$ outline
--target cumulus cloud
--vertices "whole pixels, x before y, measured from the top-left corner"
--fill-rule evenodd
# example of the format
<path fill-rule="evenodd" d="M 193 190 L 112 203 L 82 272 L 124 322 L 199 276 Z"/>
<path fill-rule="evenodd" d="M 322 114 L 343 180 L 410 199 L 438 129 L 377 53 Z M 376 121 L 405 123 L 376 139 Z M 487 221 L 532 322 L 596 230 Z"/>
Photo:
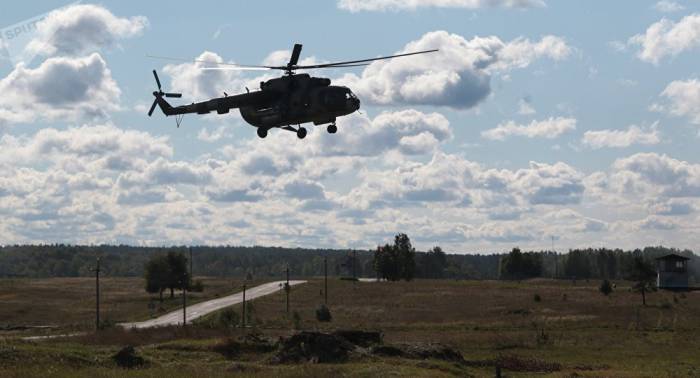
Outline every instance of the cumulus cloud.
<path fill-rule="evenodd" d="M 653 124 L 647 131 L 637 126 L 632 125 L 625 130 L 608 130 L 586 131 L 582 140 L 583 144 L 593 149 L 610 148 L 625 148 L 634 145 L 654 145 L 660 143 L 660 137 L 657 128 L 657 124 Z"/>
<path fill-rule="evenodd" d="M 335 156 L 375 156 L 391 150 L 397 150 L 406 155 L 416 155 L 432 153 L 440 143 L 450 140 L 453 136 L 449 121 L 442 115 L 438 113 L 425 113 L 411 109 L 393 112 L 384 112 L 371 119 L 365 116 L 355 115 L 346 118 L 338 123 L 341 130 L 338 134 L 330 135 L 323 133 L 315 133 L 310 137 L 312 145 L 318 155 Z"/>
<path fill-rule="evenodd" d="M 118 17 L 102 6 L 85 4 L 66 7 L 49 13 L 46 18 L 37 24 L 37 36 L 27 46 L 26 50 L 31 53 L 49 56 L 56 55 L 67 55 L 74 56 L 94 52 L 101 48 L 115 46 L 119 40 L 140 35 L 148 25 L 147 17 L 140 16 L 125 18 Z"/>
<path fill-rule="evenodd" d="M 483 138 L 502 141 L 511 136 L 524 136 L 530 138 L 542 138 L 553 139 L 558 137 L 565 133 L 576 129 L 577 119 L 558 117 L 556 118 L 552 117 L 548 119 L 540 121 L 533 120 L 530 124 L 524 125 L 516 124 L 513 120 L 499 125 L 495 128 L 484 131 L 480 134 Z"/>
<path fill-rule="evenodd" d="M 196 101 L 206 100 L 217 97 L 223 97 L 225 92 L 233 94 L 240 93 L 245 85 L 245 81 L 238 70 L 206 70 L 202 68 L 215 67 L 217 63 L 224 63 L 224 59 L 216 53 L 206 51 L 201 54 L 192 63 L 172 64 L 166 65 L 163 70 L 167 74 L 171 76 L 172 82 L 169 90 L 183 93 L 184 97 Z"/>
<path fill-rule="evenodd" d="M 673 81 L 663 91 L 660 96 L 665 98 L 665 103 L 652 105 L 652 109 L 658 111 L 664 111 L 674 116 L 687 117 L 694 123 L 700 125 L 700 82 L 696 78 L 684 81 Z"/>
<path fill-rule="evenodd" d="M 641 60 L 655 64 L 659 64 L 662 59 L 675 56 L 683 52 L 697 47 L 700 43 L 700 14 L 693 14 L 683 18 L 677 22 L 672 21 L 665 18 L 651 25 L 644 34 L 639 34 L 634 36 L 629 39 L 628 44 L 635 46 L 639 46 L 640 50 L 637 55 Z"/>
<path fill-rule="evenodd" d="M 216 142 L 222 139 L 227 138 L 231 138 L 232 134 L 227 126 L 220 126 L 215 129 L 210 131 L 210 129 L 204 126 L 199 132 L 197 136 L 199 140 L 211 143 Z"/>
<path fill-rule="evenodd" d="M 437 53 L 420 55 L 409 58 L 374 62 L 363 71 L 361 75 L 348 74 L 335 81 L 353 88 L 363 100 L 373 104 L 386 105 L 411 104 L 445 106 L 466 109 L 474 107 L 491 93 L 490 79 L 493 74 L 509 72 L 514 69 L 525 68 L 537 60 L 547 58 L 557 61 L 565 59 L 574 51 L 562 38 L 554 36 L 546 36 L 534 42 L 524 38 L 518 38 L 509 42 L 504 42 L 497 37 L 478 37 L 468 40 L 461 36 L 443 31 L 428 32 L 417 40 L 409 43 L 399 53 L 433 49 L 440 49 Z"/>
<path fill-rule="evenodd" d="M 656 3 L 652 8 L 658 11 L 665 13 L 669 13 L 678 12 L 684 10 L 685 8 L 684 6 L 674 1 L 666 0 L 661 0 Z"/>
<path fill-rule="evenodd" d="M 617 171 L 613 177 L 621 186 L 620 190 L 634 190 L 646 192 L 650 196 L 679 197 L 700 197 L 700 165 L 691 163 L 655 153 L 639 153 L 626 158 L 618 159 L 613 166 Z"/>
<path fill-rule="evenodd" d="M 440 8 L 457 8 L 474 9 L 490 7 L 519 8 L 546 7 L 545 0 L 338 0 L 338 7 L 351 12 L 370 11 L 380 11 L 415 10 L 419 8 L 427 8 L 431 7 Z"/>
<path fill-rule="evenodd" d="M 9 75 L 0 81 L 0 92 L 3 96 L 3 101 L 0 105 L 0 122 L 12 123 L 29 122 L 39 119 L 48 120 L 65 119 L 74 120 L 83 116 L 92 117 L 105 116 L 107 112 L 117 110 L 121 91 L 112 77 L 106 63 L 98 53 L 82 58 L 68 58 L 60 57 L 48 59 L 35 69 L 28 68 L 21 64 L 17 65 Z"/>
<path fill-rule="evenodd" d="M 532 105 L 530 99 L 528 98 L 523 98 L 519 100 L 518 105 L 518 114 L 523 115 L 533 115 L 537 112 L 536 111 Z"/>

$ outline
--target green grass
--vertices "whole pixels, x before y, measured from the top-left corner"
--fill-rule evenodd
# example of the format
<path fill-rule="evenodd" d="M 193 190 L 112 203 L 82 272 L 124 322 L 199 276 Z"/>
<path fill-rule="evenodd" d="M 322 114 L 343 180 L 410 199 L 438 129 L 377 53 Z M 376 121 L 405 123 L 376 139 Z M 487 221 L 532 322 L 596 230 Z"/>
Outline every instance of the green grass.
<path fill-rule="evenodd" d="M 575 287 L 568 281 L 534 280 L 521 283 L 488 281 L 432 281 L 364 283 L 329 279 L 329 306 L 333 316 L 332 323 L 320 323 L 315 320 L 315 309 L 323 300 L 320 291 L 322 279 L 291 289 L 291 309 L 299 314 L 302 329 L 362 328 L 382 330 L 388 343 L 419 342 L 441 342 L 459 349 L 471 366 L 458 366 L 444 362 L 367 357 L 342 364 L 319 365 L 267 366 L 268 354 L 245 354 L 232 361 L 211 349 L 226 338 L 239 336 L 248 330 L 216 328 L 215 322 L 204 319 L 204 326 L 137 331 L 107 330 L 99 334 L 64 340 L 25 342 L 12 337 L 0 339 L 0 376 L 195 376 L 346 376 L 359 377 L 391 374 L 399 376 L 493 376 L 494 367 L 478 367 L 480 362 L 511 356 L 561 365 L 562 369 L 541 375 L 560 377 L 572 376 L 617 377 L 700 376 L 700 293 L 674 294 L 665 291 L 648 294 L 648 306 L 642 307 L 640 295 L 630 291 L 628 284 L 618 282 L 616 291 L 607 298 L 598 292 L 598 281 L 579 281 Z M 285 293 L 279 292 L 253 301 L 254 328 L 273 338 L 289 334 L 295 324 L 285 313 Z M 116 367 L 110 357 L 124 345 L 136 345 L 138 352 L 151 363 L 144 369 L 125 371 Z M 4 314 L 22 308 L 30 311 L 35 308 L 31 303 L 10 302 L 12 306 L 0 310 Z M 126 288 L 140 289 L 140 283 L 123 281 L 124 298 L 141 295 Z M 53 285 L 57 298 L 71 298 L 77 294 L 62 296 L 62 292 L 74 290 L 72 286 Z M 82 310 L 73 308 L 65 322 L 72 325 Z M 508 376 L 532 376 L 538 373 L 503 371 Z M 106 309 L 114 309 L 122 298 L 114 294 L 115 303 L 108 303 Z M 142 309 L 129 320 L 149 316 Z M 224 282 L 220 286 L 223 294 L 233 286 Z M 17 298 L 25 289 L 20 285 L 15 287 Z M 30 284 L 27 293 L 37 292 Z M 59 306 L 57 299 L 49 306 Z M 25 314 L 31 319 L 39 315 Z M 533 300 L 536 293 L 541 301 Z M 75 299 L 64 299 L 74 304 Z"/>

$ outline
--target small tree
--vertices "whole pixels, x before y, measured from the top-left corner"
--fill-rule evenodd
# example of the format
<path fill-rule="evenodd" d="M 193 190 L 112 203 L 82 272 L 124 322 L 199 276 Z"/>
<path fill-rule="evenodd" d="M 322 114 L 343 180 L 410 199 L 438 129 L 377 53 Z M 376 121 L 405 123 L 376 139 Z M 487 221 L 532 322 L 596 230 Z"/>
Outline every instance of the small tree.
<path fill-rule="evenodd" d="M 630 280 L 635 282 L 632 289 L 642 294 L 643 305 L 646 306 L 646 298 L 645 293 L 656 290 L 655 285 L 656 273 L 654 267 L 649 263 L 644 260 L 642 256 L 638 255 L 634 257 L 630 269 L 629 281 Z"/>
<path fill-rule="evenodd" d="M 169 269 L 168 264 L 164 256 L 155 256 L 146 263 L 145 269 L 146 291 L 149 293 L 158 293 L 160 301 L 161 303 L 163 300 L 163 291 L 168 287 L 168 271 Z"/>
<path fill-rule="evenodd" d="M 605 279 L 606 280 L 603 280 L 599 288 L 599 291 L 606 296 L 610 295 L 613 291 L 613 287 L 609 280 Z"/>
<path fill-rule="evenodd" d="M 163 290 L 170 289 L 172 299 L 174 296 L 174 289 L 187 287 L 191 286 L 187 274 L 187 259 L 182 253 L 170 252 L 168 254 L 155 256 L 150 259 L 146 264 L 145 269 L 146 291 L 150 293 L 159 293 L 161 303 L 163 299 Z M 183 283 L 183 278 L 187 281 Z"/>
<path fill-rule="evenodd" d="M 401 279 L 408 281 L 412 280 L 415 274 L 416 265 L 415 260 L 415 249 L 413 248 L 409 238 L 406 234 L 399 234 L 395 236 L 394 245 L 387 245 L 378 247 L 374 255 L 374 267 L 377 273 L 380 277 L 389 281 L 397 281 Z"/>
<path fill-rule="evenodd" d="M 329 322 L 332 320 L 332 316 L 330 311 L 328 307 L 324 304 L 321 304 L 316 310 L 316 317 L 319 322 Z"/>

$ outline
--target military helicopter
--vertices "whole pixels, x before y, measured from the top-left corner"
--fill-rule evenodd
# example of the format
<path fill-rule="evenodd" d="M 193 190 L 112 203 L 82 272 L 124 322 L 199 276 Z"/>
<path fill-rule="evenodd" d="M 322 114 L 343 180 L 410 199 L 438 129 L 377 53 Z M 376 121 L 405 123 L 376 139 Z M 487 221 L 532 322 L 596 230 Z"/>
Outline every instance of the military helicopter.
<path fill-rule="evenodd" d="M 221 67 L 202 68 L 204 69 L 263 70 L 284 70 L 283 76 L 265 81 L 260 83 L 260 90 L 245 93 L 217 98 L 206 101 L 173 107 L 164 98 L 182 98 L 182 93 L 164 93 L 156 70 L 152 70 L 158 90 L 153 92 L 155 99 L 148 113 L 149 118 L 158 105 L 166 116 L 175 116 L 179 128 L 183 115 L 188 114 L 207 114 L 215 111 L 219 114 L 227 114 L 232 109 L 239 108 L 241 115 L 246 122 L 257 128 L 257 135 L 261 138 L 266 138 L 270 129 L 277 128 L 294 132 L 300 140 L 307 136 L 307 131 L 301 124 L 312 123 L 317 126 L 327 124 L 327 132 L 333 134 L 338 131 L 336 119 L 352 113 L 360 109 L 360 100 L 349 88 L 342 86 L 333 86 L 330 79 L 313 77 L 306 73 L 296 74 L 296 70 L 366 66 L 375 61 L 435 52 L 439 50 L 427 50 L 374 58 L 340 62 L 309 65 L 298 65 L 302 44 L 295 44 L 289 62 L 282 66 L 262 66 L 221 63 L 213 63 Z M 153 58 L 181 60 L 151 56 Z"/>

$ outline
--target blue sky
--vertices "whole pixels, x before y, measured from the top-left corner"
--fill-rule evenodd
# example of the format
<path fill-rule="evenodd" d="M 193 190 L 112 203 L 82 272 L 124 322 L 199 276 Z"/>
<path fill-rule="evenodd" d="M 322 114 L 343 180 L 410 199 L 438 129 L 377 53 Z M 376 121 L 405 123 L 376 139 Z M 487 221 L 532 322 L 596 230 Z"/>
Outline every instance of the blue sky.
<path fill-rule="evenodd" d="M 585 246 L 636 247 L 655 243 L 695 249 L 700 205 L 700 163 L 697 152 L 700 126 L 700 84 L 697 71 L 700 46 L 700 5 L 686 1 L 415 0 L 344 0 L 320 1 L 195 2 L 171 6 L 150 2 L 86 2 L 57 10 L 55 1 L 15 3 L 0 15 L 5 59 L 0 62 L 0 205 L 0 243 L 45 242 L 163 244 L 181 243 L 250 244 L 319 247 L 371 247 L 399 232 L 407 232 L 421 249 L 438 244 L 453 252 L 501 251 L 512 247 L 547 248 L 553 236 L 558 249 Z M 235 111 L 225 116 L 186 116 L 181 128 L 158 112 L 150 119 L 146 115 L 155 86 L 150 71 L 158 68 L 166 88 L 184 92 L 183 103 L 254 88 L 271 74 L 203 71 L 198 64 L 149 60 L 147 54 L 252 64 L 284 61 L 293 43 L 304 43 L 303 60 L 328 61 L 371 57 L 424 48 L 440 48 L 439 54 L 377 63 L 365 68 L 312 72 L 348 86 L 362 99 L 363 111 L 338 121 L 340 132 L 332 137 L 317 127 L 304 142 L 283 131 L 260 141 Z M 13 27 L 47 14 L 33 30 L 16 39 Z"/>

